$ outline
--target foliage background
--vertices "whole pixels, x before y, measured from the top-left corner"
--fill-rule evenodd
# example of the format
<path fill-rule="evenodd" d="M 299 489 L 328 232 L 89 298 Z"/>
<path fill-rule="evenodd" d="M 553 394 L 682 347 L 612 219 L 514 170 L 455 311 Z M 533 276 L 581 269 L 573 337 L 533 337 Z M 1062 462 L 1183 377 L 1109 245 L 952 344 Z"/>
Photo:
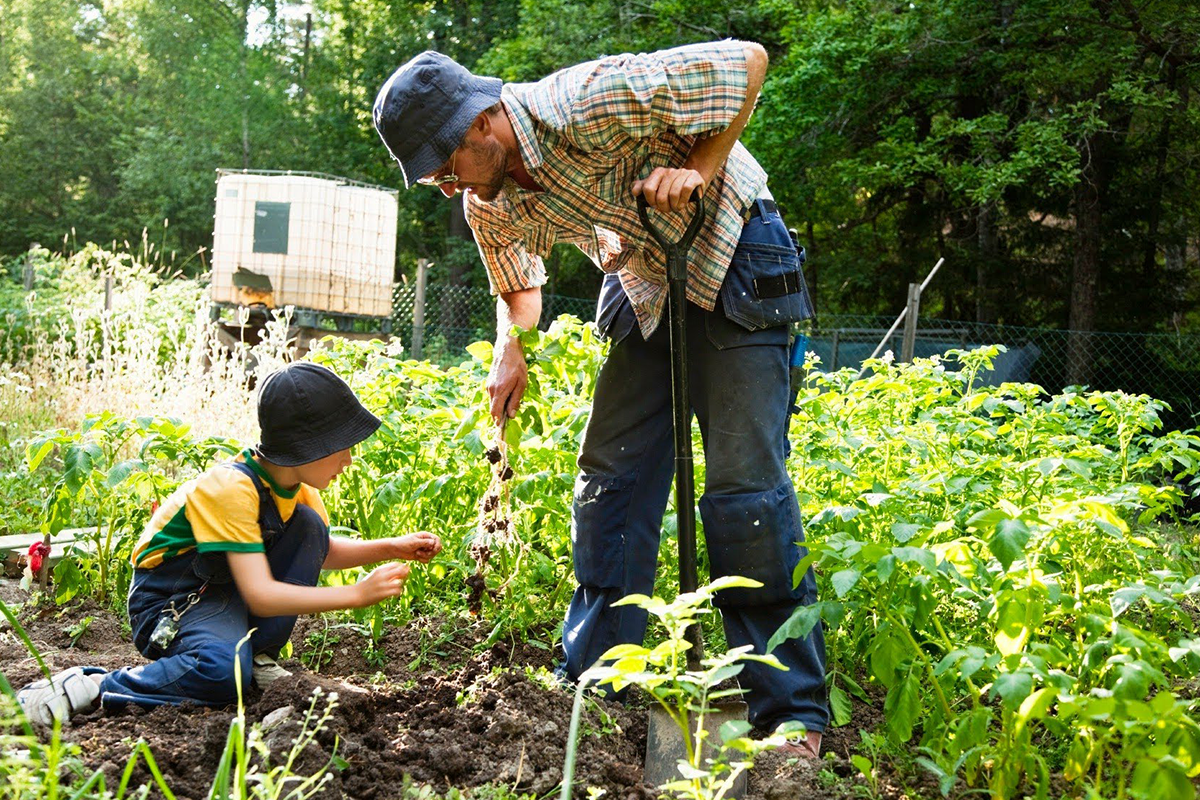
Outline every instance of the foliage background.
<path fill-rule="evenodd" d="M 929 0 L 915 2 L 780 0 L 598 0 L 477 0 L 258 2 L 251 0 L 0 0 L 0 255 L 19 256 L 34 242 L 56 248 L 64 236 L 103 243 L 148 240 L 189 275 L 203 272 L 205 257 L 187 258 L 209 243 L 216 167 L 319 170 L 394 186 L 399 177 L 368 123 L 374 91 L 396 66 L 425 48 L 437 48 L 480 70 L 513 81 L 531 80 L 581 59 L 730 36 L 763 41 L 773 58 L 768 81 L 745 140 L 772 176 L 772 188 L 810 249 L 810 281 L 823 311 L 892 312 L 904 303 L 906 285 L 944 254 L 949 265 L 924 299 L 925 310 L 947 318 L 1091 330 L 1178 330 L 1192 326 L 1196 302 L 1198 113 L 1195 99 L 1200 61 L 1200 9 L 1189 0 Z M 485 285 L 458 206 L 432 193 L 413 191 L 402 194 L 398 273 L 410 273 L 418 256 L 435 261 L 434 278 Z M 567 247 L 552 258 L 549 292 L 591 297 L 600 274 Z"/>

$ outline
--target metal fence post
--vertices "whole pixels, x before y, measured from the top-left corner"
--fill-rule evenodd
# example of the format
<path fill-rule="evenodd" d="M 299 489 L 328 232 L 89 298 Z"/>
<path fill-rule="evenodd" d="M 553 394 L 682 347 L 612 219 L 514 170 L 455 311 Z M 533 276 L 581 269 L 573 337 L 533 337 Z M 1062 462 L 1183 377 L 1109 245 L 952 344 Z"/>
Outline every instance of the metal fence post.
<path fill-rule="evenodd" d="M 905 363 L 911 363 L 914 357 L 915 345 L 921 288 L 920 284 L 910 282 L 908 290 L 907 315 L 902 343 L 901 361 Z"/>
<path fill-rule="evenodd" d="M 429 263 L 427 259 L 418 259 L 417 265 L 416 288 L 413 311 L 412 356 L 418 360 L 422 358 L 425 318 L 426 285 Z"/>

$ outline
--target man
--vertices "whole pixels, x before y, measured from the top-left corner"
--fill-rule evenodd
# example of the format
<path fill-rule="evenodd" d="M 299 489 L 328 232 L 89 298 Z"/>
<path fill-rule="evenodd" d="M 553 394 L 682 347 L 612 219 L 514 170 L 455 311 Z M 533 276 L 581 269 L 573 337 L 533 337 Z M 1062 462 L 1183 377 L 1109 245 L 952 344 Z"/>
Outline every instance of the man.
<path fill-rule="evenodd" d="M 690 195 L 701 192 L 710 213 L 690 252 L 688 283 L 690 401 L 705 440 L 706 484 L 700 507 L 713 576 L 736 574 L 761 580 L 764 588 L 727 590 L 717 598 L 730 646 L 753 644 L 758 653 L 798 604 L 816 599 L 812 571 L 793 589 L 792 573 L 802 555 L 799 507 L 785 464 L 790 402 L 788 387 L 788 323 L 812 316 L 798 253 L 768 193 L 764 171 L 738 141 L 763 83 L 768 56 L 758 44 L 724 41 L 641 55 L 614 56 L 562 70 L 534 84 L 503 84 L 498 79 L 476 76 L 442 54 L 427 51 L 398 69 L 380 89 L 373 109 L 374 126 L 403 171 L 405 183 L 435 185 L 448 197 L 464 191 L 464 208 L 497 299 L 498 338 L 487 386 L 497 421 L 515 415 L 527 383 L 526 362 L 512 325 L 532 329 L 539 321 L 545 258 L 556 241 L 576 244 L 605 272 L 597 323 L 613 345 L 598 380 L 579 463 L 573 510 L 574 564 L 579 585 L 566 614 L 563 635 L 567 674 L 574 680 L 614 644 L 643 640 L 647 612 L 611 604 L 628 593 L 651 593 L 662 522 L 673 474 L 669 329 L 663 322 L 666 293 L 664 254 L 640 224 L 635 199 L 641 195 L 658 213 L 657 225 L 677 240 L 687 223 Z M 816 757 L 826 722 L 823 636 L 819 627 L 807 638 L 789 641 L 774 651 L 789 671 L 751 663 L 741 675 L 752 723 L 767 728 L 799 720 L 809 732 L 795 753 Z"/>

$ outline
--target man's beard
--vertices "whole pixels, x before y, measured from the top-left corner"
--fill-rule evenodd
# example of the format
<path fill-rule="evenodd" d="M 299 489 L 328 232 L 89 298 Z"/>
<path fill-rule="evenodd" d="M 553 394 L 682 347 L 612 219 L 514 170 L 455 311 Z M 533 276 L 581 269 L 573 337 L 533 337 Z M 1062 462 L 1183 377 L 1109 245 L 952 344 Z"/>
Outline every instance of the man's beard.
<path fill-rule="evenodd" d="M 504 147 L 499 142 L 488 141 L 483 143 L 467 142 L 467 150 L 473 154 L 478 165 L 481 173 L 490 176 L 486 182 L 471 184 L 469 188 L 479 199 L 485 202 L 491 202 L 495 200 L 502 189 L 506 173 L 506 153 Z"/>

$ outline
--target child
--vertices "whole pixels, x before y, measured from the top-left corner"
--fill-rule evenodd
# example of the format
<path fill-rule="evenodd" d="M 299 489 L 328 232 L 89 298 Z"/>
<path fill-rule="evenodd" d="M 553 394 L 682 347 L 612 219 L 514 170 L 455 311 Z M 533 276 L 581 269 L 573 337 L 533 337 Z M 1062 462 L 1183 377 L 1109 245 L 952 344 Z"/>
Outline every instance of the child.
<path fill-rule="evenodd" d="M 347 384 L 325 367 L 301 361 L 269 375 L 259 390 L 260 445 L 182 485 L 158 508 L 133 552 L 134 575 L 127 605 L 135 644 L 151 664 L 108 672 L 96 667 L 75 667 L 29 685 L 17 694 L 28 717 L 44 724 L 93 709 L 99 703 L 109 710 L 131 704 L 147 707 L 188 702 L 216 707 L 236 701 L 235 658 L 240 660 L 242 677 L 263 687 L 288 673 L 274 661 L 290 636 L 298 614 L 369 606 L 401 593 L 410 568 L 392 559 L 428 561 L 443 547 L 438 537 L 427 532 L 370 541 L 329 537 L 328 516 L 319 495 L 352 461 L 351 448 L 372 434 L 381 422 L 362 406 Z M 344 569 L 387 560 L 354 586 L 316 587 L 320 569 Z M 255 630 L 239 652 L 236 647 L 251 628 Z"/>

